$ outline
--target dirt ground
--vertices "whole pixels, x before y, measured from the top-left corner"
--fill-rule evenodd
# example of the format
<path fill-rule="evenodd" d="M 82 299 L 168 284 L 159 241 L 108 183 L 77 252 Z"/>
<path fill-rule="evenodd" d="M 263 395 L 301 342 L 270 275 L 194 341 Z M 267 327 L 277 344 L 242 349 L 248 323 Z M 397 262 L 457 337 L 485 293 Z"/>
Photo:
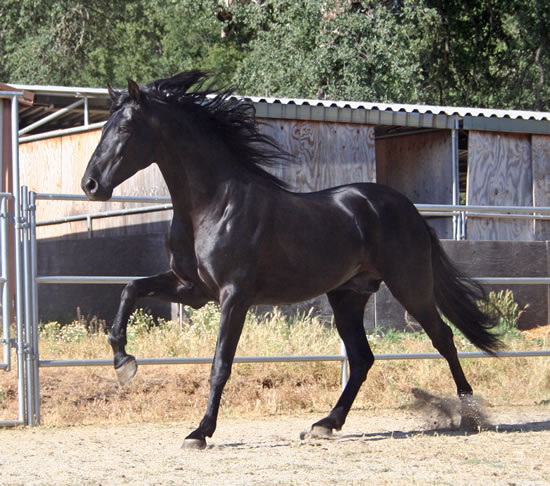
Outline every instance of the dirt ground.
<path fill-rule="evenodd" d="M 536 407 L 492 408 L 487 410 L 490 422 L 486 430 L 471 434 L 434 428 L 431 419 L 417 410 L 352 411 L 344 428 L 330 439 L 301 439 L 300 435 L 317 417 L 302 415 L 294 417 L 277 416 L 257 419 L 221 419 L 215 434 L 205 451 L 181 450 L 181 442 L 194 424 L 155 424 L 107 425 L 0 429 L 0 485 L 179 485 L 186 484 L 217 485 L 293 485 L 365 484 L 372 480 L 377 485 L 489 485 L 550 485 L 550 405 Z"/>

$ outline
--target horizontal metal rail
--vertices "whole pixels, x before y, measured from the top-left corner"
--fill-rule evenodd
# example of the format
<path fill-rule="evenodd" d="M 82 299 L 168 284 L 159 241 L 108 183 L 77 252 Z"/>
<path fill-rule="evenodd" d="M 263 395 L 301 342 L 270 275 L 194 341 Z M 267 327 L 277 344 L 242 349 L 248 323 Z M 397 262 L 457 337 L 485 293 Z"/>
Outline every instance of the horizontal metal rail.
<path fill-rule="evenodd" d="M 73 103 L 27 126 L 19 131 L 19 135 L 20 137 L 25 134 L 41 126 L 42 126 L 50 121 L 58 118 L 78 107 L 84 105 L 85 101 L 84 99 L 79 99 Z"/>
<path fill-rule="evenodd" d="M 59 276 L 38 276 L 35 281 L 39 284 L 127 284 L 131 281 L 146 277 L 132 276 Z"/>
<path fill-rule="evenodd" d="M 106 122 L 98 122 L 96 123 L 90 123 L 75 127 L 55 130 L 37 134 L 31 135 L 22 136 L 20 139 L 20 143 L 24 143 L 29 142 L 56 137 L 84 132 L 102 128 Z"/>
<path fill-rule="evenodd" d="M 97 219 L 139 214 L 169 210 L 173 208 L 172 204 L 164 204 L 162 205 L 158 205 L 134 208 L 131 208 L 101 212 L 70 216 L 49 220 L 38 221 L 35 226 L 43 226 L 67 223 L 73 222 L 84 221 L 91 219 Z"/>
<path fill-rule="evenodd" d="M 171 204 L 171 200 L 170 197 L 162 196 L 112 196 L 109 200 L 109 202 L 132 203 L 166 203 Z M 60 201 L 79 201 L 90 202 L 88 198 L 83 194 L 64 194 L 42 193 L 36 193 L 36 200 L 47 200 L 51 201 L 55 200 Z"/>
<path fill-rule="evenodd" d="M 454 212 L 458 213 L 463 212 L 467 214 L 470 212 L 497 213 L 514 213 L 518 214 L 525 213 L 536 213 L 550 215 L 550 207 L 544 206 L 539 207 L 523 206 L 493 206 L 471 205 L 432 204 L 414 204 L 419 210 L 428 212 L 431 211 Z"/>
<path fill-rule="evenodd" d="M 437 212 L 454 214 L 463 213 L 495 213 L 505 214 L 507 213 L 535 215 L 550 215 L 550 207 L 510 206 L 492 206 L 470 205 L 432 204 L 415 204 L 418 210 L 427 213 Z M 152 196 L 113 196 L 108 202 L 145 202 L 143 203 L 154 202 L 171 203 L 170 197 Z M 87 197 L 83 194 L 68 194 L 36 193 L 36 200 L 82 201 L 89 201 Z"/>
<path fill-rule="evenodd" d="M 477 218 L 490 217 L 497 218 L 520 219 L 550 220 L 550 207 L 502 206 L 458 205 L 430 204 L 415 204 L 422 216 L 443 217 L 450 217 L 460 215 Z M 160 205 L 138 208 L 132 208 L 75 215 L 37 222 L 37 226 L 42 226 L 97 219 L 147 213 L 172 209 L 171 199 L 167 197 L 155 196 L 113 196 L 109 201 L 117 203 L 164 203 Z M 89 201 L 84 194 L 66 194 L 36 193 L 36 200 L 79 201 Z"/>
<path fill-rule="evenodd" d="M 40 284 L 126 284 L 131 281 L 148 277 L 144 276 L 40 276 L 35 279 Z M 476 277 L 471 279 L 481 284 L 500 285 L 505 285 L 509 284 L 516 285 L 550 285 L 550 277 Z"/>
<path fill-rule="evenodd" d="M 550 284 L 550 278 L 544 277 L 478 277 L 472 279 L 482 284 L 493 285 L 505 285 L 509 284 L 516 285 L 545 285 Z"/>
<path fill-rule="evenodd" d="M 0 98 L 5 98 L 22 97 L 24 96 L 24 92 L 22 91 L 6 91 L 0 90 Z"/>
<path fill-rule="evenodd" d="M 308 362 L 333 361 L 340 362 L 347 361 L 347 355 L 305 355 L 283 356 L 267 356 L 235 357 L 234 363 L 255 363 Z M 493 355 L 482 352 L 458 352 L 458 358 L 465 359 L 494 358 L 550 357 L 550 350 L 530 350 L 526 351 L 510 351 L 498 352 Z M 138 365 L 178 365 L 201 364 L 209 364 L 213 362 L 213 357 L 195 357 L 193 358 L 145 358 L 136 360 Z M 95 360 L 39 360 L 39 367 L 73 367 L 96 366 L 113 366 L 113 359 L 99 359 Z M 390 353 L 386 354 L 374 354 L 375 360 L 412 360 L 435 359 L 445 359 L 438 353 Z"/>

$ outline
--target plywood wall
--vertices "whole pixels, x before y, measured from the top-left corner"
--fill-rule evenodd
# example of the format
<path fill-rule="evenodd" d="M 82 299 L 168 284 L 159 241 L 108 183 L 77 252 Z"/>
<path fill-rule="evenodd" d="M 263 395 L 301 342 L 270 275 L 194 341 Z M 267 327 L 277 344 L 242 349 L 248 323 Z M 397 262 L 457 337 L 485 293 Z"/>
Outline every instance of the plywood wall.
<path fill-rule="evenodd" d="M 388 185 L 402 192 L 415 203 L 434 204 L 452 204 L 453 177 L 452 142 L 450 130 L 440 131 L 376 140 L 376 165 L 378 182 Z M 439 236 L 445 238 L 452 238 L 452 222 L 451 218 L 430 219 L 430 224 L 436 229 Z"/>
<path fill-rule="evenodd" d="M 533 135 L 531 143 L 532 147 L 533 188 L 533 202 L 536 207 L 550 207 L 550 136 L 546 135 Z M 550 221 L 545 221 L 539 220 L 535 222 L 535 240 L 550 240 Z"/>
<path fill-rule="evenodd" d="M 391 186 L 406 194 L 413 202 L 450 204 L 452 200 L 452 160 L 450 131 L 441 131 L 374 141 L 374 126 L 290 120 L 262 120 L 264 132 L 272 136 L 281 147 L 296 156 L 296 163 L 285 163 L 274 169 L 274 173 L 290 184 L 292 189 L 303 192 L 314 191 L 342 184 L 367 181 L 377 181 Z M 550 206 L 550 136 L 479 132 L 471 131 L 469 135 L 469 163 L 467 200 L 469 204 L 541 206 Z M 89 159 L 99 140 L 99 130 L 22 144 L 20 148 L 21 181 L 32 190 L 42 193 L 70 193 L 81 194 L 80 181 Z M 550 240 L 550 221 L 468 219 L 468 239 Z M 172 212 L 166 212 L 93 221 L 95 235 L 106 233 L 126 235 L 166 231 Z M 138 204 L 38 201 L 38 221 L 60 218 L 64 216 L 131 207 Z M 116 194 L 126 195 L 169 196 L 158 167 L 152 166 L 140 172 L 116 189 Z M 78 234 L 87 237 L 87 223 L 80 222 L 39 229 L 39 238 Z M 452 237 L 450 218 L 430 221 L 441 237 Z"/>
<path fill-rule="evenodd" d="M 296 156 L 296 163 L 286 163 L 274 169 L 274 173 L 289 183 L 292 188 L 300 192 L 314 191 L 346 183 L 376 180 L 374 137 L 373 126 L 337 124 L 324 124 L 313 122 L 268 120 L 262 129 L 274 138 L 281 147 Z M 101 134 L 100 130 L 21 144 L 22 183 L 29 186 L 30 190 L 43 193 L 68 193 L 81 194 L 80 180 Z M 94 234 L 101 235 L 107 228 L 112 235 L 142 234 L 151 232 L 151 224 L 167 221 L 172 217 L 170 211 L 146 215 L 121 217 L 109 220 L 95 220 L 93 224 Z M 107 202 L 61 202 L 39 201 L 37 214 L 38 220 L 48 220 L 70 215 L 104 211 L 138 205 Z M 168 191 L 156 165 L 138 173 L 115 190 L 115 194 L 124 195 L 169 196 Z M 41 227 L 37 236 L 44 238 L 79 233 L 85 238 L 87 230 L 86 222 L 77 222 L 54 227 Z M 164 231 L 162 225 L 157 225 L 155 229 Z"/>
<path fill-rule="evenodd" d="M 98 130 L 21 144 L 20 149 L 21 183 L 28 186 L 30 190 L 40 193 L 65 194 L 82 194 L 80 182 L 88 162 L 99 140 L 101 132 Z M 138 206 L 138 204 L 103 202 L 81 202 L 37 201 L 37 221 L 56 219 L 71 215 L 105 211 Z M 94 220 L 93 224 L 94 234 L 99 235 L 109 227 L 111 234 L 127 235 L 136 232 L 150 232 L 150 226 L 156 222 L 169 220 L 171 216 L 170 211 L 145 215 L 120 217 L 110 220 Z M 117 188 L 115 194 L 126 195 L 168 196 L 168 192 L 157 166 L 151 166 Z M 38 228 L 38 237 L 42 238 L 62 236 L 68 234 L 80 234 L 87 237 L 87 225 L 84 221 Z"/>
<path fill-rule="evenodd" d="M 288 183 L 292 189 L 302 192 L 316 191 L 343 184 L 358 182 L 376 182 L 376 162 L 373 126 L 336 123 L 323 123 L 308 121 L 286 120 L 263 120 L 263 132 L 271 136 L 279 146 L 296 157 L 296 162 L 284 164 L 273 170 L 275 174 Z"/>
<path fill-rule="evenodd" d="M 469 131 L 467 203 L 471 205 L 518 206 L 533 206 L 533 180 L 531 142 L 531 136 L 527 134 L 518 134 Z M 469 218 L 467 228 L 467 239 L 482 240 L 522 240 L 531 241 L 535 239 L 535 226 L 532 220 L 519 219 Z"/>

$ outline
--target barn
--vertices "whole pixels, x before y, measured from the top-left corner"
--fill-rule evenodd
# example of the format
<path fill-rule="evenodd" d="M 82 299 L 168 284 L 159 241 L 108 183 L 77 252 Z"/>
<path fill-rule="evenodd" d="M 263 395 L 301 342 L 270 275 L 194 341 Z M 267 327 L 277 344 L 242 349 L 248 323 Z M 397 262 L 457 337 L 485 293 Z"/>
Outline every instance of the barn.
<path fill-rule="evenodd" d="M 448 252 L 461 268 L 474 277 L 549 277 L 548 243 L 550 231 L 547 211 L 550 203 L 550 113 L 430 106 L 252 97 L 257 116 L 265 131 L 297 159 L 273 170 L 296 191 L 313 191 L 344 183 L 374 181 L 397 188 L 417 204 L 442 239 Z M 19 128 L 21 183 L 43 196 L 37 203 L 38 235 L 38 275 L 149 275 L 167 269 L 168 261 L 164 242 L 171 214 L 163 205 L 168 192 L 155 165 L 122 184 L 117 194 L 161 198 L 148 204 L 155 211 L 141 212 L 142 204 L 127 202 L 92 203 L 68 197 L 59 200 L 52 195 L 80 194 L 80 178 L 100 136 L 102 123 L 107 119 L 110 100 L 106 90 L 96 89 L 17 85 L 11 87 L 34 94 L 32 103 L 20 105 Z M 39 310 L 41 320 L 70 321 L 78 315 L 110 320 L 114 314 L 121 287 L 113 285 L 51 284 L 39 286 Z M 520 321 L 522 328 L 550 322 L 548 286 L 507 284 L 495 288 L 511 288 L 521 307 L 528 306 Z M 383 287 L 366 309 L 365 326 L 400 327 L 415 325 Z M 330 315 L 325 299 L 318 299 L 286 311 L 306 310 L 312 306 L 321 315 Z M 143 303 L 159 315 L 173 317 L 177 309 L 152 301 Z M 105 213 L 117 214 L 105 219 Z"/>

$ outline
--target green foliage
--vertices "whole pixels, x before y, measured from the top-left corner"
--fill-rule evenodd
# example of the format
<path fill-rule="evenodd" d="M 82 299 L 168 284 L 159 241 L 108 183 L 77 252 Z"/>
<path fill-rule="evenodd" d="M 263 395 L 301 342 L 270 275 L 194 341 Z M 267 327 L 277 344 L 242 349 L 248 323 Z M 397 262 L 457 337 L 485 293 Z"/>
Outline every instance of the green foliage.
<path fill-rule="evenodd" d="M 157 320 L 150 314 L 141 308 L 137 308 L 130 316 L 128 320 L 127 333 L 127 339 L 129 346 L 133 346 L 136 340 L 150 332 L 154 331 L 155 329 L 164 327 L 166 325 L 166 321 L 162 319 Z"/>
<path fill-rule="evenodd" d="M 189 323 L 196 335 L 209 334 L 215 329 L 217 329 L 221 315 L 219 305 L 212 302 L 209 302 L 200 309 L 186 308 L 190 321 Z"/>
<path fill-rule="evenodd" d="M 123 86 L 129 76 L 142 83 L 186 69 L 199 68 L 210 70 L 231 62 L 236 53 L 234 46 L 220 38 L 220 24 L 216 19 L 217 2 L 213 0 L 159 0 L 134 0 L 127 2 L 112 0 L 55 0 L 3 0 L 0 4 L 0 80 L 20 83 L 101 86 L 109 82 L 116 86 Z"/>
<path fill-rule="evenodd" d="M 0 6 L 0 81 L 38 84 L 104 86 L 107 82 L 122 87 L 129 76 L 141 83 L 193 68 L 219 72 L 221 85 L 237 85 L 241 93 L 252 95 L 345 99 L 410 103 L 426 103 L 550 110 L 550 91 L 547 74 L 550 70 L 550 11 L 545 0 L 473 0 L 468 2 L 425 0 L 350 1 L 346 0 L 265 0 L 261 2 L 234 1 L 226 8 L 218 0 L 85 0 L 2 0 Z"/>
<path fill-rule="evenodd" d="M 85 325 L 77 321 L 67 325 L 60 324 L 57 320 L 52 322 L 44 323 L 40 325 L 39 331 L 41 338 L 51 341 L 67 343 L 76 343 L 80 342 L 88 335 L 88 331 Z"/>
<path fill-rule="evenodd" d="M 294 2 L 276 1 L 239 7 L 248 13 L 255 8 L 255 15 L 248 15 L 255 23 L 256 34 L 250 42 L 250 53 L 239 65 L 235 77 L 237 83 L 247 93 L 266 95 L 389 101 L 419 102 L 418 86 L 421 81 L 421 63 L 419 47 L 424 44 L 434 19 L 431 11 L 414 2 L 406 2 L 399 8 L 388 7 L 384 2 L 364 2 L 360 9 L 336 1 L 328 2 L 320 0 L 311 1 L 302 0 Z"/>
<path fill-rule="evenodd" d="M 514 337 L 520 337 L 521 333 L 518 331 L 517 324 L 522 313 L 527 309 L 528 305 L 521 308 L 517 302 L 515 302 L 513 292 L 509 289 L 496 292 L 492 291 L 488 294 L 486 302 L 480 303 L 480 308 L 496 320 L 498 324 L 495 332 Z"/>

